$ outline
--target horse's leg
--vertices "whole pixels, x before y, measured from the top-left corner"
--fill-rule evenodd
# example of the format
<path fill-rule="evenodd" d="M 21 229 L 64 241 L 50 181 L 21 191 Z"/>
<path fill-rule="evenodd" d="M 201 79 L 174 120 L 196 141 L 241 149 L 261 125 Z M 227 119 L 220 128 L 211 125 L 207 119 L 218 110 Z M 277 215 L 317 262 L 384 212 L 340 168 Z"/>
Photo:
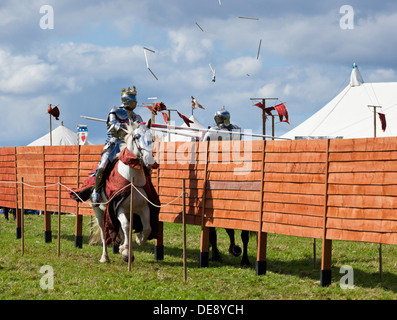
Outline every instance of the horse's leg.
<path fill-rule="evenodd" d="M 249 231 L 241 231 L 241 237 L 243 244 L 243 254 L 241 262 L 241 265 L 246 266 L 251 266 L 251 264 L 249 261 L 247 252 L 248 248 L 249 236 Z"/>
<path fill-rule="evenodd" d="M 120 253 L 119 249 L 121 244 L 123 243 L 124 239 L 124 235 L 120 225 L 118 236 L 115 240 L 113 244 L 113 253 L 116 254 Z"/>
<path fill-rule="evenodd" d="M 214 227 L 210 227 L 209 230 L 209 239 L 210 245 L 212 248 L 212 256 L 211 260 L 214 261 L 221 261 L 221 257 L 219 251 L 217 247 L 217 235 L 216 230 Z"/>
<path fill-rule="evenodd" d="M 102 263 L 106 262 L 110 262 L 110 260 L 108 256 L 106 242 L 105 244 L 105 239 L 103 225 L 103 218 L 104 212 L 97 206 L 98 207 L 93 207 L 93 208 L 97 222 L 98 225 L 100 229 L 100 234 L 103 246 L 103 250 L 102 255 L 100 261 Z"/>
<path fill-rule="evenodd" d="M 235 234 L 234 229 L 225 229 L 228 235 L 229 235 L 230 243 L 229 250 L 229 254 L 234 255 L 232 256 L 238 257 L 241 253 L 241 247 L 235 244 Z"/>
<path fill-rule="evenodd" d="M 129 246 L 129 232 L 130 224 L 123 210 L 120 208 L 118 213 L 117 216 L 120 222 L 124 240 L 122 244 L 119 248 L 119 250 L 121 254 L 124 261 L 128 262 Z M 133 262 L 134 257 L 133 252 L 131 258 Z"/>
<path fill-rule="evenodd" d="M 136 243 L 141 246 L 145 244 L 152 230 L 151 228 L 150 221 L 150 210 L 148 205 L 145 205 L 141 211 L 141 212 L 137 214 L 140 216 L 143 228 L 141 233 L 140 231 L 140 233 L 136 235 Z"/>

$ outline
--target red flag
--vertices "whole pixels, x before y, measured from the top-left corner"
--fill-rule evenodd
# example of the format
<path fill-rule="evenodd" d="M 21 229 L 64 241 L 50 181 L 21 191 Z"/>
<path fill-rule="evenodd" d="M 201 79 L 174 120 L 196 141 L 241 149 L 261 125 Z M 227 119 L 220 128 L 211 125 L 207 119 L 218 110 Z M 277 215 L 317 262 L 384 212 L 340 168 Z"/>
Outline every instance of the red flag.
<path fill-rule="evenodd" d="M 59 120 L 60 112 L 58 108 L 58 106 L 57 106 L 53 108 L 51 104 L 49 104 L 48 109 L 48 113 L 56 118 L 56 120 Z"/>
<path fill-rule="evenodd" d="M 178 114 L 183 120 L 188 127 L 190 127 L 190 123 L 195 123 L 189 119 L 185 116 L 181 114 L 178 112 L 177 112 Z"/>
<path fill-rule="evenodd" d="M 145 107 L 149 109 L 153 114 L 157 115 L 157 111 L 154 109 L 153 108 L 151 105 L 142 105 Z"/>
<path fill-rule="evenodd" d="M 164 104 L 163 102 L 160 102 L 155 104 L 155 109 L 156 111 L 160 111 L 167 110 L 167 108 Z"/>
<path fill-rule="evenodd" d="M 287 122 L 289 125 L 289 119 L 287 110 L 284 103 L 281 103 L 281 104 L 274 106 L 274 108 L 277 112 L 279 116 L 280 121 L 283 122 Z M 285 117 L 285 120 L 283 120 L 283 117 Z"/>
<path fill-rule="evenodd" d="M 275 107 L 269 107 L 265 108 L 263 104 L 259 102 L 260 103 L 258 103 L 254 105 L 260 108 L 265 111 L 267 115 L 272 115 L 271 112 L 273 110 L 275 110 Z"/>
<path fill-rule="evenodd" d="M 168 123 L 168 120 L 169 122 L 168 116 L 165 112 L 161 112 L 163 116 L 164 122 L 167 123 Z"/>
<path fill-rule="evenodd" d="M 385 114 L 382 113 L 378 113 L 382 126 L 382 131 L 385 132 L 386 128 L 386 121 Z"/>
<path fill-rule="evenodd" d="M 265 108 L 264 110 L 266 114 L 271 115 L 272 115 L 271 111 L 276 109 L 274 108 L 276 107 L 267 107 L 269 108 Z"/>

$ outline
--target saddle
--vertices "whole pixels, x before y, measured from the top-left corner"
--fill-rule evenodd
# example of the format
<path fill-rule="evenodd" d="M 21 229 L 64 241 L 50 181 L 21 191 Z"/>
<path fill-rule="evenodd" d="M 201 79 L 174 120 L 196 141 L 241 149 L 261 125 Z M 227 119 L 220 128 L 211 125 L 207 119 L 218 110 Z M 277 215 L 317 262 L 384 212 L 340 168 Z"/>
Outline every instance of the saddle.
<path fill-rule="evenodd" d="M 121 189 L 129 185 L 130 181 L 119 175 L 114 169 L 118 161 L 121 161 L 125 164 L 133 168 L 140 169 L 141 167 L 139 159 L 129 150 L 126 147 L 120 154 L 118 159 L 115 159 L 104 171 L 102 181 L 105 183 L 103 187 L 109 200 L 113 195 Z M 130 194 L 131 190 L 127 187 L 120 192 L 107 204 L 103 219 L 105 239 L 106 244 L 110 244 L 114 243 L 119 232 L 120 223 L 116 215 L 118 208 L 121 204 Z M 78 202 L 85 201 L 89 199 L 95 185 L 95 168 L 90 174 L 88 178 L 84 181 L 82 187 L 74 189 L 69 193 L 70 197 Z M 146 179 L 146 183 L 143 188 L 151 202 L 157 205 L 161 204 L 157 192 L 152 183 L 149 170 L 143 167 Z M 158 239 L 158 218 L 160 209 L 148 203 L 150 211 L 150 223 L 152 231 L 147 240 Z M 143 226 L 139 216 L 134 213 L 133 224 L 133 229 L 136 234 L 143 230 Z M 153 168 L 157 169 L 158 165 L 156 162 Z"/>

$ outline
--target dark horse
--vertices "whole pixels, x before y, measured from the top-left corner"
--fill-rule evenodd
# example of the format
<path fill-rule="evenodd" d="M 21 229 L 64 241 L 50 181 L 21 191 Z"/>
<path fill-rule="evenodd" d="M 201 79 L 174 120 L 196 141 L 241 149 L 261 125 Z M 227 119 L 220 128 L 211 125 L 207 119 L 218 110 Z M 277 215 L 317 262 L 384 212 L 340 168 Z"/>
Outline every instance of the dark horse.
<path fill-rule="evenodd" d="M 221 261 L 221 257 L 219 251 L 217 247 L 217 235 L 215 227 L 210 227 L 209 234 L 209 238 L 210 244 L 212 248 L 212 261 Z M 248 259 L 247 250 L 249 239 L 249 231 L 241 231 L 241 237 L 243 244 L 243 254 L 241 262 L 241 266 L 252 266 Z M 235 244 L 235 238 L 233 229 L 225 229 L 230 239 L 229 253 L 236 257 L 240 256 L 242 252 L 241 247 Z"/>

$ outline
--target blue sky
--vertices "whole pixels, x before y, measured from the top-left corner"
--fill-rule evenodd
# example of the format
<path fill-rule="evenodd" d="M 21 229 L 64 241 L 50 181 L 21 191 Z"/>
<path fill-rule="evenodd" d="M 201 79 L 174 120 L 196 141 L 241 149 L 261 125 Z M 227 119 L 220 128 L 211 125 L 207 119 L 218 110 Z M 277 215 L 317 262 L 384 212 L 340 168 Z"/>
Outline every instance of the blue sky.
<path fill-rule="evenodd" d="M 59 105 L 61 116 L 59 122 L 53 121 L 54 128 L 62 121 L 69 128 L 75 131 L 77 123 L 88 124 L 89 140 L 97 144 L 103 144 L 106 138 L 105 124 L 80 119 L 81 114 L 105 119 L 112 106 L 120 105 L 121 88 L 136 85 L 138 92 L 138 103 L 148 102 L 147 97 L 156 97 L 167 106 L 190 117 L 191 113 L 190 96 L 194 96 L 207 110 L 195 110 L 195 115 L 204 125 L 213 125 L 213 114 L 224 106 L 231 112 L 231 121 L 246 129 L 261 133 L 260 110 L 252 105 L 251 97 L 276 97 L 285 102 L 290 116 L 291 124 L 276 123 L 276 135 L 281 135 L 299 124 L 327 103 L 347 84 L 353 62 L 357 63 L 366 82 L 397 81 L 395 52 L 397 48 L 397 3 L 393 1 L 304 1 L 223 0 L 220 7 L 218 0 L 153 0 L 145 1 L 129 0 L 104 1 L 84 0 L 24 0 L 20 1 L 2 0 L 0 6 L 0 109 L 3 115 L 0 120 L 4 133 L 0 139 L 0 146 L 22 146 L 49 132 L 47 104 Z M 54 29 L 40 29 L 40 7 L 49 4 L 54 10 Z M 340 29 L 341 8 L 346 3 L 354 9 L 354 30 Z M 150 67 L 158 77 L 158 81 L 147 71 L 143 50 L 144 45 L 157 53 L 148 53 Z M 209 62 L 217 71 L 216 83 L 212 83 Z M 137 108 L 145 120 L 151 116 L 146 109 Z M 262 40 L 260 58 L 256 59 L 258 44 Z M 255 17 L 260 20 L 239 19 L 238 16 Z M 179 125 L 183 121 L 173 114 L 173 119 Z M 158 116 L 155 121 L 163 123 L 162 117 Z M 203 28 L 203 32 L 196 26 L 196 22 Z M 22 129 L 16 129 L 17 122 Z"/>

